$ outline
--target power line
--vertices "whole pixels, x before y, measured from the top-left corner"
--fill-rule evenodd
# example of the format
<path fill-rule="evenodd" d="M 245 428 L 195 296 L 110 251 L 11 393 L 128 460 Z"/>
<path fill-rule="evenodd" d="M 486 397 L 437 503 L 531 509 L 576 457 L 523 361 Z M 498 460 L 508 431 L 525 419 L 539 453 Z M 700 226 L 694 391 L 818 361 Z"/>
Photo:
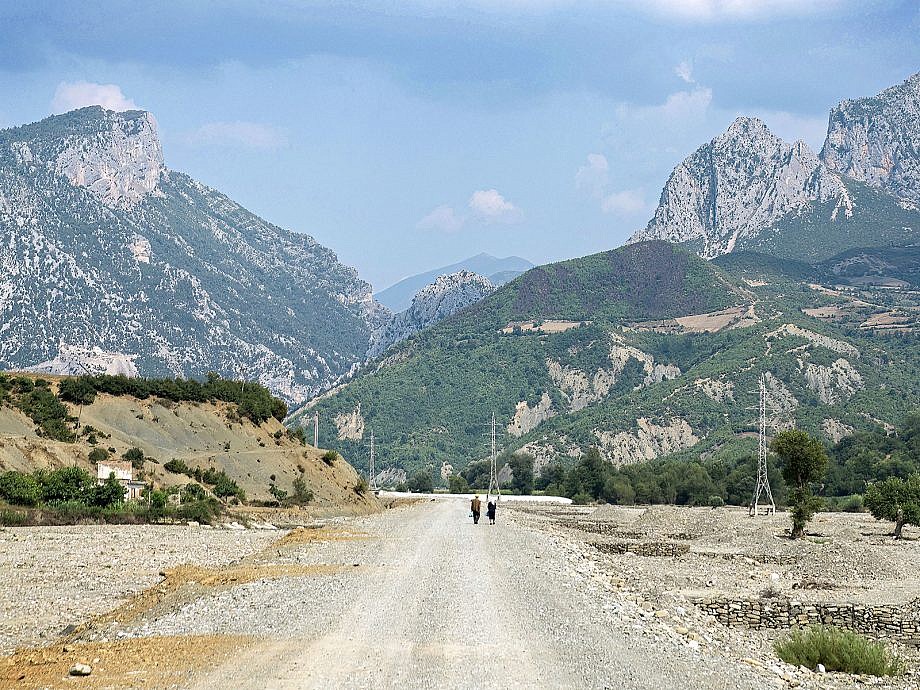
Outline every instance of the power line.
<path fill-rule="evenodd" d="M 762 373 L 760 379 L 759 426 L 758 463 L 757 477 L 752 500 L 749 509 L 750 516 L 757 516 L 762 495 L 767 515 L 774 515 L 776 509 L 768 476 L 767 463 L 766 422 L 767 400 L 766 375 Z"/>

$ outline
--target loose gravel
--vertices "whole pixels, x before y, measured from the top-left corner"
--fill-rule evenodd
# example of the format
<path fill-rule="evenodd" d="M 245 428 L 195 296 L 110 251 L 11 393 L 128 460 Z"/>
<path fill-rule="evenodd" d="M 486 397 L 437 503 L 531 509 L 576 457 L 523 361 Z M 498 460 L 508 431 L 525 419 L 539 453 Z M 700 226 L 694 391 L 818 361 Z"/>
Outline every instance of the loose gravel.
<path fill-rule="evenodd" d="M 114 608 L 136 593 L 158 582 L 160 570 L 186 563 L 216 567 L 235 562 L 273 542 L 281 535 L 278 531 L 241 530 L 230 531 L 181 526 L 92 525 L 67 527 L 0 528 L 0 653 L 7 653 L 16 648 L 51 642 L 68 626 L 75 626 Z"/>

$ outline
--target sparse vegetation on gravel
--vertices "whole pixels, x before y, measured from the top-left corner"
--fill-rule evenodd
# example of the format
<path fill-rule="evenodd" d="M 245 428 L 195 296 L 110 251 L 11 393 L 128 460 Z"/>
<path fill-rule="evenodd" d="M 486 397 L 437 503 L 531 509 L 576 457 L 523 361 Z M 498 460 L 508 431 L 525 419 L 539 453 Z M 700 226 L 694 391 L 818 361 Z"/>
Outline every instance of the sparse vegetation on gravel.
<path fill-rule="evenodd" d="M 898 675 L 902 669 L 902 665 L 898 657 L 888 653 L 883 643 L 871 641 L 854 632 L 830 626 L 811 626 L 805 629 L 792 632 L 788 637 L 776 641 L 774 646 L 777 656 L 787 663 L 812 669 L 816 669 L 820 663 L 827 671 L 838 671 L 850 674 L 866 674 L 878 676 Z"/>

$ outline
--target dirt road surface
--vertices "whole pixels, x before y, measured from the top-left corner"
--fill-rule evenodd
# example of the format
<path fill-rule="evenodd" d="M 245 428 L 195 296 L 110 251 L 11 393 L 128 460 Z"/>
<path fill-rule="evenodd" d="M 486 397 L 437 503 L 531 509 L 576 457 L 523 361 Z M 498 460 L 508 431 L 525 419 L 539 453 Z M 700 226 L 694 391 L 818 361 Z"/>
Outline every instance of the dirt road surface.
<path fill-rule="evenodd" d="M 353 526 L 365 530 L 368 538 L 308 545 L 285 556 L 300 562 L 350 563 L 353 570 L 327 579 L 296 578 L 250 583 L 232 596 L 200 602 L 154 623 L 148 634 L 257 634 L 270 632 L 271 638 L 247 649 L 196 682 L 196 688 L 356 688 L 379 687 L 426 688 L 510 687 L 515 688 L 730 688 L 763 687 L 763 679 L 727 668 L 715 657 L 699 649 L 679 653 L 639 634 L 606 605 L 596 582 L 579 574 L 580 565 L 555 537 L 521 526 L 500 511 L 498 525 L 472 524 L 464 500 L 438 500 L 358 520 Z"/>

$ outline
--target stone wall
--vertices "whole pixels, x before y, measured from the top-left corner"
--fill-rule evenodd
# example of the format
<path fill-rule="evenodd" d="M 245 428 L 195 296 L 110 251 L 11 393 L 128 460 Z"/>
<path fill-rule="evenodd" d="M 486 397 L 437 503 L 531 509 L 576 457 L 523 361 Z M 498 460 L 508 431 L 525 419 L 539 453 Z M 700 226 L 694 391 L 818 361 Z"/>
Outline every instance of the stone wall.
<path fill-rule="evenodd" d="M 920 644 L 920 599 L 901 605 L 870 605 L 851 603 L 805 603 L 784 598 L 752 599 L 700 598 L 693 602 L 703 611 L 713 616 L 724 625 L 764 629 L 774 629 L 823 624 L 849 629 L 875 637 L 890 637 L 909 643 Z"/>
<path fill-rule="evenodd" d="M 674 557 L 683 555 L 689 552 L 689 545 L 684 543 L 654 542 L 610 542 L 594 543 L 595 548 L 604 553 L 615 554 L 633 553 L 641 556 L 664 557 Z"/>

